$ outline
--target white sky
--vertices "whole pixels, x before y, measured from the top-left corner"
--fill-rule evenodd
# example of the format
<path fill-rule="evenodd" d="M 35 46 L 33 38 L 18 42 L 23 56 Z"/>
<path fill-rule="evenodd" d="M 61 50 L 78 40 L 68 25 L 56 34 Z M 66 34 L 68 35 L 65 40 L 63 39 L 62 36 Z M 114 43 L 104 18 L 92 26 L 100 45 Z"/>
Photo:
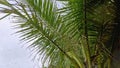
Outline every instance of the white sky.
<path fill-rule="evenodd" d="M 25 49 L 19 40 L 21 39 L 17 38 L 20 36 L 13 35 L 11 34 L 15 33 L 15 30 L 12 28 L 13 24 L 10 20 L 8 16 L 7 18 L 6 18 L 2 20 L 0 20 L 0 68 L 41 68 L 41 62 L 36 62 L 38 61 L 33 62 L 30 57 L 30 51 Z M 62 4 L 59 3 L 58 7 L 60 7 L 58 8 L 62 7 Z M 0 18 L 1 16 L 3 14 L 0 14 Z"/>
<path fill-rule="evenodd" d="M 10 19 L 8 18 L 4 18 L 6 19 L 0 20 L 0 68 L 38 68 L 37 64 L 34 64 L 36 63 L 32 61 L 30 57 L 30 52 L 23 47 L 20 43 L 18 36 L 14 35 L 12 35 L 15 31 L 16 30 L 12 29 L 13 24 L 11 22 L 10 24 Z"/>

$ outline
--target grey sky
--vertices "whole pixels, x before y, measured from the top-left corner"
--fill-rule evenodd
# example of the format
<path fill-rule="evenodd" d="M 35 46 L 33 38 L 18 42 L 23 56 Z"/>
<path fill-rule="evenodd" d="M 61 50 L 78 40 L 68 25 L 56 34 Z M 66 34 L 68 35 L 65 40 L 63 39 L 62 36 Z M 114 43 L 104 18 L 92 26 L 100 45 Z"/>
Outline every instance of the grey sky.
<path fill-rule="evenodd" d="M 12 28 L 13 24 L 11 23 L 10 22 L 9 16 L 8 18 L 6 18 L 2 20 L 0 20 L 0 68 L 40 68 L 41 66 L 41 62 L 36 62 L 38 61 L 33 62 L 30 58 L 29 55 L 30 57 L 30 52 L 24 48 L 23 47 L 23 46 L 19 40 L 18 36 L 19 38 L 19 36 L 14 35 L 10 35 L 12 34 L 16 31 L 13 29 Z M 59 8 L 63 6 L 63 5 L 59 3 L 58 8 L 59 6 Z M 1 16 L 3 14 L 0 14 L 0 18 Z"/>
<path fill-rule="evenodd" d="M 4 18 L 6 19 L 0 20 L 0 68 L 38 68 L 36 64 L 34 64 L 36 63 L 32 61 L 29 56 L 30 56 L 30 52 L 24 48 L 23 49 L 22 43 L 21 45 L 18 37 L 19 36 L 14 35 L 10 35 L 12 34 L 16 31 L 13 29 L 12 30 L 12 26 L 13 24 L 9 22 L 11 20 L 8 18 Z"/>

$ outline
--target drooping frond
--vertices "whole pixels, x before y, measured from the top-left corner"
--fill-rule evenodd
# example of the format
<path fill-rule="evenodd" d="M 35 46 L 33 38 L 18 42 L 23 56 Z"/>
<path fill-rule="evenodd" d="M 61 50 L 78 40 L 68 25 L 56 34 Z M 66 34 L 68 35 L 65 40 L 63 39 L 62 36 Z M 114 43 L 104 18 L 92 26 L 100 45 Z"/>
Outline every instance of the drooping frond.
<path fill-rule="evenodd" d="M 25 42 L 31 43 L 29 47 L 31 48 L 32 47 L 35 52 L 39 55 L 43 55 L 42 59 L 43 63 L 43 67 L 46 62 L 47 62 L 49 68 L 97 68 L 105 68 L 110 66 L 110 60 L 112 56 L 111 53 L 111 46 L 108 46 L 109 42 L 110 40 L 111 42 L 111 36 L 113 28 L 115 23 L 113 21 L 115 17 L 115 11 L 114 9 L 115 7 L 113 3 L 111 3 L 111 0 L 83 0 L 25 0 L 25 3 L 19 1 L 13 0 L 15 4 L 12 4 L 12 2 L 5 0 L 0 0 L 0 4 L 6 7 L 0 7 L 0 12 L 7 14 L 5 16 L 0 19 L 2 19 L 10 15 L 14 16 L 18 20 L 17 27 L 17 28 L 21 29 L 17 32 L 21 34 L 22 41 L 27 41 Z M 62 2 L 64 6 L 60 8 L 56 5 L 60 3 L 58 2 Z M 25 22 L 20 22 L 20 20 L 22 20 Z"/>

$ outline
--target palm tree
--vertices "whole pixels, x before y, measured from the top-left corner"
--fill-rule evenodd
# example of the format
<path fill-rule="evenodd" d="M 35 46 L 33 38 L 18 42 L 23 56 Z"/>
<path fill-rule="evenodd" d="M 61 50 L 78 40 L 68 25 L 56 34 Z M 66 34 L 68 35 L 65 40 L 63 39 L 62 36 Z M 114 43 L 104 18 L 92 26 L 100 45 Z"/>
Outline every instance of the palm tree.
<path fill-rule="evenodd" d="M 0 19 L 2 19 L 10 15 L 14 16 L 15 18 L 19 20 L 17 22 L 16 20 L 17 28 L 21 29 L 17 32 L 21 34 L 22 41 L 26 41 L 28 43 L 33 43 L 28 47 L 30 48 L 34 48 L 33 51 L 34 51 L 39 55 L 43 55 L 42 60 L 43 64 L 43 68 L 46 61 L 48 64 L 48 68 L 112 68 L 116 67 L 115 68 L 119 67 L 120 61 L 118 60 L 117 62 L 116 58 L 118 57 L 117 54 L 119 54 L 117 48 L 120 44 L 119 41 L 120 35 L 119 10 L 119 4 L 120 2 L 117 0 L 89 0 L 38 0 L 25 0 L 25 3 L 19 1 L 13 0 L 11 0 L 15 2 L 11 2 L 6 0 L 0 0 L 0 4 L 5 6 L 7 7 L 1 7 L 0 11 L 6 14 L 5 16 Z M 61 8 L 57 6 L 59 3 L 63 3 L 63 7 L 61 7 Z M 16 4 L 11 4 L 14 3 Z M 116 65 L 113 64 L 115 63 Z"/>
<path fill-rule="evenodd" d="M 113 58 L 115 58 L 116 60 L 112 60 L 112 67 L 114 67 L 114 68 L 119 68 L 120 66 L 119 64 L 120 64 L 120 58 L 119 58 L 120 57 L 120 22 L 119 19 L 120 19 L 120 15 L 119 12 L 120 12 L 119 7 L 120 7 L 120 1 L 119 0 L 114 0 L 113 4 L 115 5 L 116 8 L 114 9 L 115 10 L 115 18 L 114 18 L 114 23 L 116 23 L 116 25 L 114 25 L 114 28 L 113 31 L 112 31 L 113 33 L 112 33 L 112 37 L 111 38 L 112 41 L 111 41 L 111 44 L 112 44 L 112 49 L 111 52 L 112 52 Z M 116 61 L 117 60 L 117 61 Z"/>

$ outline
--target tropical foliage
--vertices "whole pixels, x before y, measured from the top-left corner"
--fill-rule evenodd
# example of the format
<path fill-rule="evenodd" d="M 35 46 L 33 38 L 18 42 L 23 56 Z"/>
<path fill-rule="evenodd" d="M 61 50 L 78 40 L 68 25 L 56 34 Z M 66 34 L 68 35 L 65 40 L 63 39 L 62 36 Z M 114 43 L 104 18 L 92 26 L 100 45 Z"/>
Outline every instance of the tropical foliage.
<path fill-rule="evenodd" d="M 33 43 L 28 47 L 31 47 L 35 49 L 33 51 L 37 52 L 37 55 L 44 55 L 42 56 L 43 68 L 46 61 L 48 64 L 48 68 L 112 68 L 111 64 L 115 65 L 114 64 L 110 62 L 114 60 L 115 60 L 115 64 L 118 63 L 118 66 L 120 62 L 117 62 L 115 58 L 113 58 L 113 54 L 112 52 L 116 49 L 114 48 L 113 50 L 113 46 L 115 42 L 114 40 L 120 40 L 116 38 L 116 34 L 112 34 L 118 32 L 117 35 L 119 38 L 119 33 L 120 31 L 118 27 L 117 29 L 119 30 L 115 31 L 115 27 L 118 26 L 118 21 L 116 24 L 116 19 L 120 15 L 116 15 L 117 9 L 119 5 L 117 5 L 116 0 L 65 0 L 26 0 L 23 2 L 21 1 L 11 0 L 15 2 L 13 2 L 5 0 L 0 0 L 0 4 L 5 6 L 0 8 L 0 12 L 7 14 L 5 16 L 0 19 L 2 19 L 10 15 L 14 16 L 14 17 L 19 20 L 17 22 L 16 20 L 17 28 L 21 29 L 17 32 L 21 34 L 22 41 L 26 41 L 28 43 Z M 61 3 L 62 3 L 62 7 L 57 6 Z"/>

